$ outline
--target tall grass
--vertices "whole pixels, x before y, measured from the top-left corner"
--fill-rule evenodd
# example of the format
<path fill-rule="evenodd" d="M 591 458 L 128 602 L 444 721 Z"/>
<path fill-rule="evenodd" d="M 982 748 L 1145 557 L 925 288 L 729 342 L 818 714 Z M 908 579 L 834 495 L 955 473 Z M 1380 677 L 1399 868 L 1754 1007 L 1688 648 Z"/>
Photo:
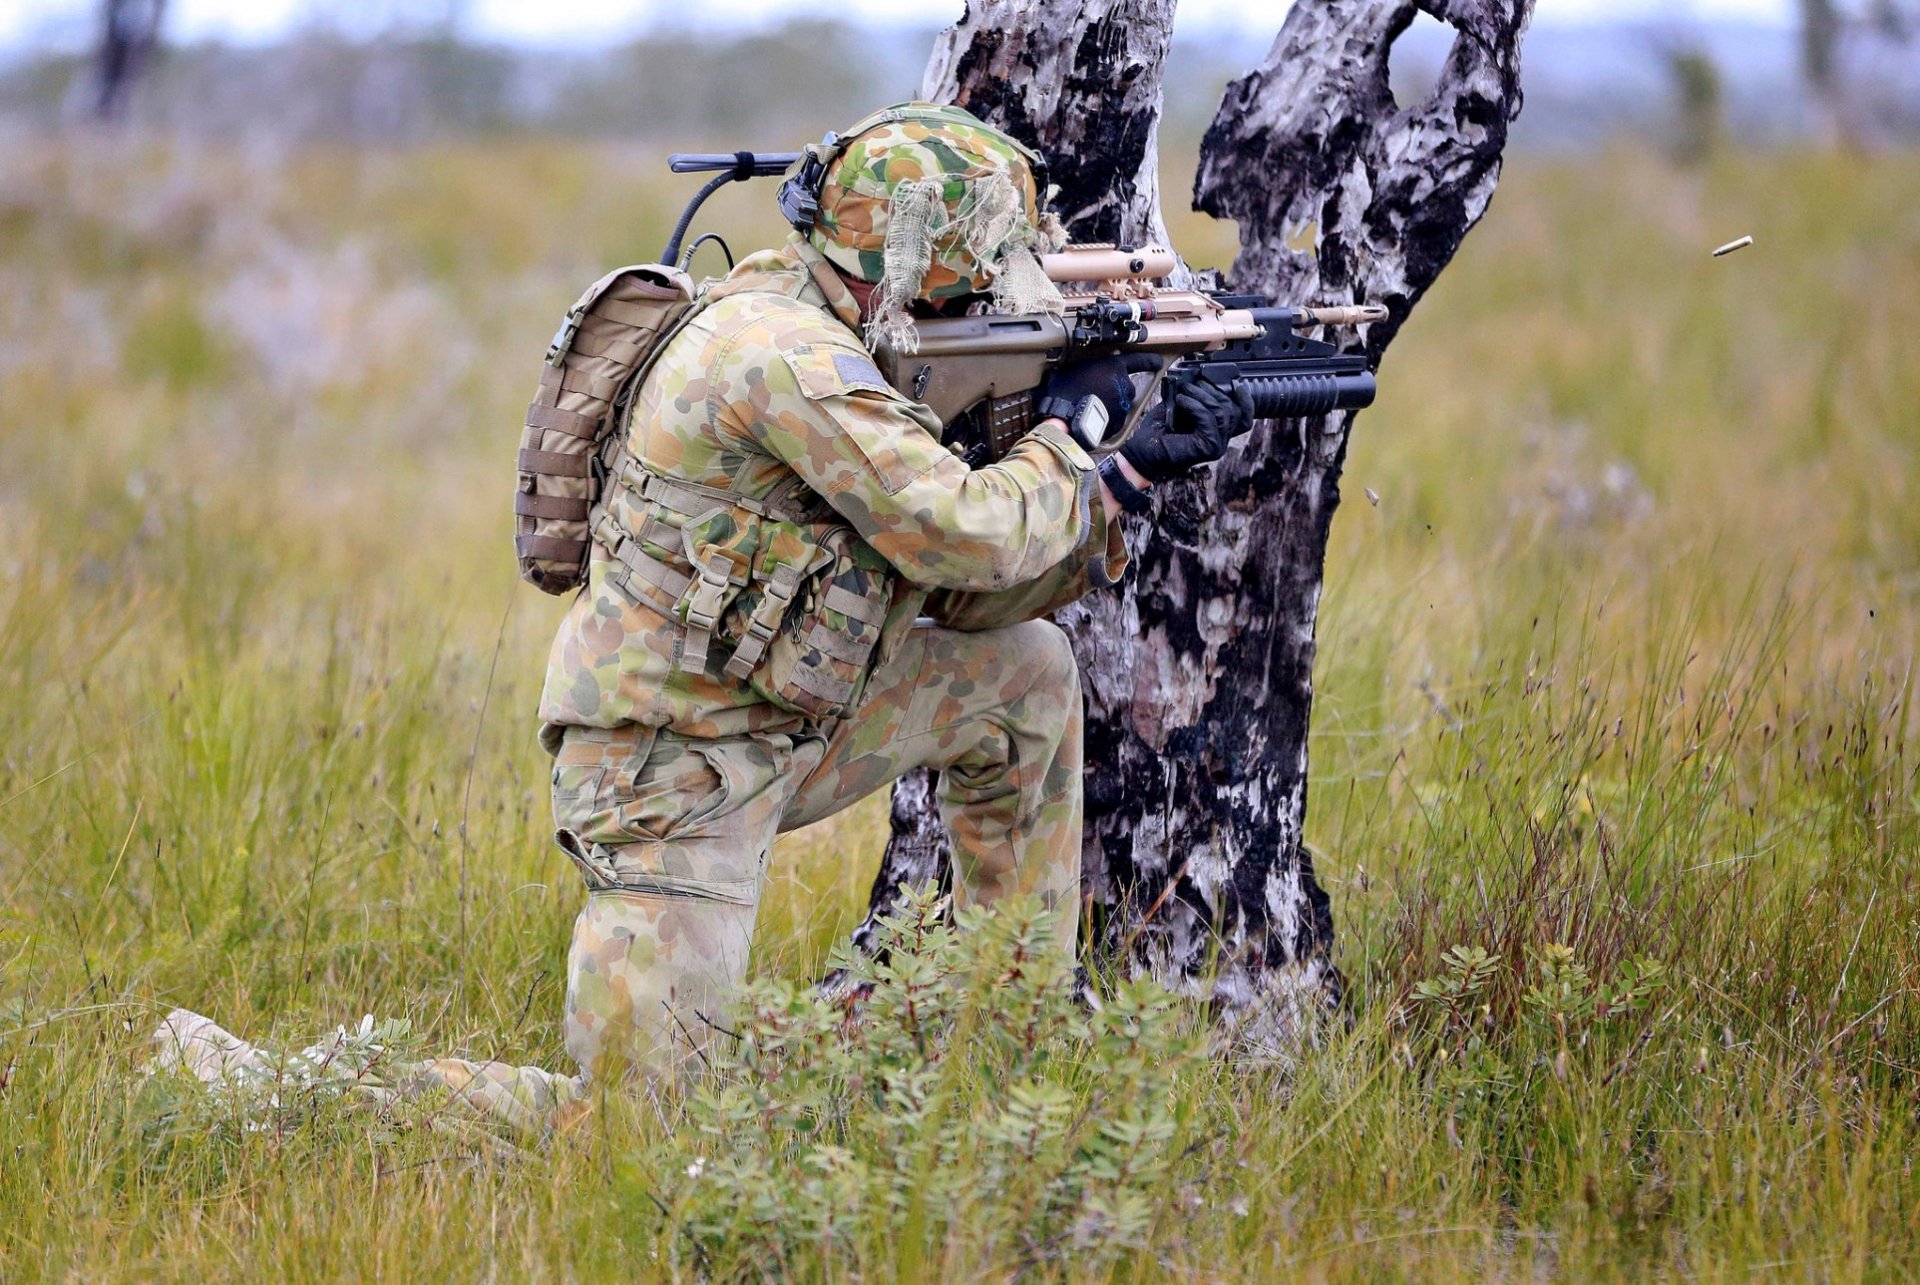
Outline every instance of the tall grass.
<path fill-rule="evenodd" d="M 158 1014 L 186 1004 L 264 1043 L 296 1043 L 365 1011 L 409 1019 L 432 1050 L 562 1066 L 556 1019 L 576 882 L 546 847 L 546 768 L 530 723 L 556 603 L 515 587 L 507 551 L 507 444 L 553 318 L 604 265 L 650 257 L 675 203 L 649 154 L 510 143 L 387 154 L 210 152 L 72 140 L 12 147 L 0 172 L 0 1084 L 0 1276 L 692 1275 L 1201 1274 L 1236 1279 L 1730 1276 L 1894 1279 L 1920 1267 L 1913 1160 L 1920 918 L 1908 688 L 1920 607 L 1912 460 L 1920 414 L 1920 163 L 1911 157 L 1737 156 L 1685 173 L 1637 152 L 1513 164 L 1493 211 L 1395 349 L 1354 443 L 1322 620 L 1309 833 L 1332 891 L 1355 1022 L 1288 1071 L 1183 1062 L 1167 1104 L 1176 1124 L 1143 1247 L 1096 1264 L 1064 1241 L 1021 1242 L 1020 1211 L 989 1203 L 903 1238 L 882 1221 L 801 1259 L 747 1228 L 703 1256 L 655 1202 L 706 1144 L 681 1103 L 614 1098 L 547 1149 L 516 1158 L 428 1128 L 389 1129 L 325 1109 L 287 1129 L 215 1130 L 168 1117 L 135 1072 Z M 754 967 L 767 980 L 809 978 L 860 912 L 885 819 L 874 804 L 781 844 Z M 963 1051 L 955 1120 L 984 1117 L 1005 1092 L 989 1042 Z M 1175 231 L 1196 261 L 1227 259 L 1231 233 L 1189 217 Z M 738 192 L 721 212 L 749 245 L 775 222 Z M 1721 261 L 1707 249 L 1746 231 L 1757 245 Z M 1068 1077 L 1078 1111 L 1108 1100 Z"/>

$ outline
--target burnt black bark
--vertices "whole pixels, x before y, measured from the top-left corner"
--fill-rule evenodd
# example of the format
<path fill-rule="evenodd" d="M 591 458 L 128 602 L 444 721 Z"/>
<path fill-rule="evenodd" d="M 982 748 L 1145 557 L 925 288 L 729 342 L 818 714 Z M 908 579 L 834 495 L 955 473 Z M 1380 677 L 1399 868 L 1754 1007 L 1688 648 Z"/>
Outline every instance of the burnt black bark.
<path fill-rule="evenodd" d="M 1232 1040 L 1277 1057 L 1341 1001 L 1330 908 L 1303 840 L 1315 632 L 1326 549 L 1353 417 L 1264 424 L 1206 477 L 1158 489 L 1154 518 L 1128 532 L 1135 566 L 1125 591 L 1091 597 L 1059 616 L 1074 640 L 1089 698 L 1086 892 L 1096 913 L 1095 951 L 1214 1004 Z M 1390 318 L 1344 340 L 1376 361 L 1489 204 L 1510 125 L 1520 109 L 1519 54 L 1532 0 L 1297 0 L 1264 63 L 1230 85 L 1203 146 L 1195 207 L 1239 222 L 1242 242 L 1232 285 L 1297 303 L 1385 303 Z M 1156 122 L 1173 0 L 975 4 L 935 51 L 927 94 L 964 104 L 1050 156 L 1063 192 L 1056 204 L 1078 239 L 1157 240 L 1164 236 L 1154 182 L 1156 128 L 1138 120 L 1143 105 Z M 1387 88 L 1388 50 L 1422 8 L 1457 31 L 1441 79 L 1424 102 L 1402 111 Z M 875 891 L 897 883 L 890 850 Z"/>

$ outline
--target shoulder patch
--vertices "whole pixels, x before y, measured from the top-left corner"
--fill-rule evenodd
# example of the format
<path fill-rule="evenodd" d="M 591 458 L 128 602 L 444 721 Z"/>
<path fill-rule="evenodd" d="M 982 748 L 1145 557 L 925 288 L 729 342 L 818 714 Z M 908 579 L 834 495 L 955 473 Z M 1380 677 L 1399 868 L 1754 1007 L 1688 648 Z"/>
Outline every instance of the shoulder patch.
<path fill-rule="evenodd" d="M 785 350 L 782 355 L 793 372 L 803 394 L 813 400 L 865 391 L 893 397 L 899 396 L 869 357 L 834 346 L 803 344 Z"/>

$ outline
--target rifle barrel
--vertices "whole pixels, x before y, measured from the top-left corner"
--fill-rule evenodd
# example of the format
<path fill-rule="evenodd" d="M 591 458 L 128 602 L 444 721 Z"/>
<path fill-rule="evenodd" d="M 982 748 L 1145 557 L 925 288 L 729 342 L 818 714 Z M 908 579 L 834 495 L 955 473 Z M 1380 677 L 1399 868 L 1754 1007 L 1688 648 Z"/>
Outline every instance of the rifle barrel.
<path fill-rule="evenodd" d="M 1379 303 L 1347 306 L 1305 307 L 1298 309 L 1299 315 L 1295 322 L 1296 327 L 1319 325 L 1342 327 L 1355 326 L 1385 321 L 1389 315 L 1388 309 Z"/>

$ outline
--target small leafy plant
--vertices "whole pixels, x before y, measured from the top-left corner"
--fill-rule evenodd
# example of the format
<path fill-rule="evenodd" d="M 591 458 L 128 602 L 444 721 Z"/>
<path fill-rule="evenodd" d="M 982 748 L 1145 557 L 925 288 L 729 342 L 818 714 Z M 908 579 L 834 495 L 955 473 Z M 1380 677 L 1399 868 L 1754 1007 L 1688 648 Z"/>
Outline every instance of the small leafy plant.
<path fill-rule="evenodd" d="M 1446 970 L 1434 978 L 1419 981 L 1414 985 L 1411 996 L 1414 1007 L 1438 1012 L 1443 1036 L 1459 1039 L 1468 1038 L 1475 1023 L 1476 1010 L 1484 1014 L 1481 997 L 1498 975 L 1501 967 L 1498 959 L 1479 946 L 1455 945 L 1441 956 Z"/>
<path fill-rule="evenodd" d="M 1155 1197 L 1179 1154 L 1174 1089 L 1201 1047 L 1171 995 L 1151 983 L 1125 983 L 1097 1010 L 1077 997 L 1071 955 L 1061 947 L 1056 916 L 1030 897 L 946 916 L 943 899 L 926 889 L 910 897 L 873 958 L 842 957 L 865 999 L 851 1004 L 828 999 L 801 982 L 764 980 L 751 988 L 737 1014 L 737 1045 L 689 1104 L 689 1124 L 648 1167 L 669 1189 L 646 1194 L 673 1219 L 681 1245 L 708 1271 L 738 1261 L 760 1275 L 826 1254 L 896 1253 L 904 1270 L 956 1221 L 998 1229 L 999 1243 L 981 1246 L 993 1260 L 1030 1264 L 1072 1253 L 1075 1263 L 1110 1259 L 1145 1243 L 1165 1203 Z"/>

